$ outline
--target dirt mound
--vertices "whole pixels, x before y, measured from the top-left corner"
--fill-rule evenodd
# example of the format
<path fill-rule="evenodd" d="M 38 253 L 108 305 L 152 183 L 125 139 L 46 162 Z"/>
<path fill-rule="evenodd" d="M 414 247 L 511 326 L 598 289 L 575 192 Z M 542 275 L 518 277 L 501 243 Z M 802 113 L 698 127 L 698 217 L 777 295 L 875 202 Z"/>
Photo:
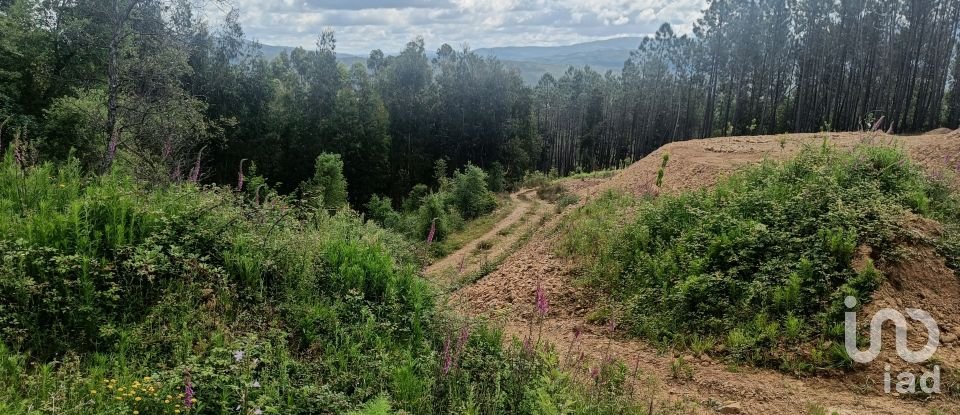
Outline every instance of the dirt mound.
<path fill-rule="evenodd" d="M 912 308 L 927 311 L 939 325 L 941 345 L 934 357 L 943 367 L 960 370 L 960 345 L 957 341 L 960 329 L 960 278 L 947 266 L 943 257 L 938 254 L 932 242 L 940 237 L 942 231 L 940 223 L 910 214 L 903 222 L 904 236 L 897 246 L 898 257 L 891 259 L 876 258 L 878 268 L 884 276 L 883 284 L 873 293 L 871 302 L 863 307 L 861 324 L 880 309 L 889 308 L 900 311 Z M 894 371 L 910 370 L 917 374 L 923 367 L 916 365 L 907 365 L 896 356 L 893 336 L 886 336 L 882 353 L 867 371 L 882 373 L 884 365 L 891 364 Z M 911 325 L 908 335 L 908 342 L 913 350 L 919 350 L 926 342 L 926 331 L 921 323 L 908 319 Z"/>
<path fill-rule="evenodd" d="M 952 139 L 952 135 L 929 135 L 909 137 L 900 137 L 879 133 L 807 133 L 770 136 L 741 136 L 691 140 L 672 143 L 664 146 L 629 167 L 605 183 L 591 189 L 591 195 L 611 189 L 625 191 L 639 196 L 657 191 L 655 182 L 663 154 L 669 152 L 670 158 L 663 180 L 663 191 L 672 192 L 709 187 L 725 176 L 745 165 L 757 163 L 765 159 L 786 159 L 796 154 L 805 146 L 821 145 L 825 139 L 828 145 L 848 149 L 864 143 L 885 143 L 905 146 L 912 159 L 927 167 L 960 169 L 960 140 Z"/>
<path fill-rule="evenodd" d="M 922 135 L 944 135 L 953 132 L 953 130 L 948 128 L 939 128 L 932 130 L 925 133 Z"/>
<path fill-rule="evenodd" d="M 860 367 L 851 375 L 835 378 L 796 378 L 771 370 L 740 368 L 732 371 L 727 364 L 697 355 L 684 358 L 694 366 L 693 379 L 682 382 L 672 378 L 673 353 L 655 349 L 642 340 L 624 338 L 608 328 L 589 323 L 601 307 L 596 295 L 577 281 L 577 264 L 555 256 L 554 241 L 565 230 L 558 228 L 562 214 L 541 226 L 527 242 L 484 278 L 453 293 L 449 301 L 469 315 L 484 316 L 503 322 L 506 332 L 519 337 L 530 336 L 552 343 L 565 363 L 579 358 L 595 362 L 614 357 L 622 361 L 647 379 L 637 386 L 638 391 L 659 407 L 676 407 L 676 413 L 717 413 L 717 402 L 738 401 L 747 414 L 801 414 L 813 403 L 840 414 L 960 413 L 956 400 L 935 399 L 925 402 L 882 394 L 884 362 L 901 362 L 891 344 L 874 364 Z M 655 183 L 663 154 L 670 153 L 661 191 L 674 192 L 707 187 L 744 165 L 792 156 L 805 146 L 827 144 L 849 149 L 862 143 L 889 143 L 903 146 L 914 160 L 929 169 L 960 169 L 960 140 L 948 135 L 897 137 L 880 133 L 830 133 L 748 137 L 729 137 L 671 143 L 605 181 L 593 180 L 564 184 L 581 196 L 581 204 L 607 190 L 625 191 L 637 195 L 659 193 Z M 918 218 L 910 218 L 905 228 L 912 237 L 902 241 L 904 256 L 886 262 L 875 258 L 878 269 L 887 277 L 861 315 L 861 320 L 877 309 L 915 307 L 929 311 L 940 325 L 945 344 L 935 357 L 947 367 L 960 367 L 960 344 L 955 340 L 960 328 L 960 283 L 936 253 L 930 242 L 941 232 L 937 223 Z M 550 305 L 548 316 L 534 327 L 535 313 L 534 301 L 538 285 L 545 289 Z M 574 370 L 587 371 L 590 363 L 575 365 Z M 909 332 L 922 337 L 923 328 L 913 327 Z M 895 382 L 897 373 L 908 368 L 893 367 Z M 886 335 L 884 341 L 892 341 L 892 336 Z"/>

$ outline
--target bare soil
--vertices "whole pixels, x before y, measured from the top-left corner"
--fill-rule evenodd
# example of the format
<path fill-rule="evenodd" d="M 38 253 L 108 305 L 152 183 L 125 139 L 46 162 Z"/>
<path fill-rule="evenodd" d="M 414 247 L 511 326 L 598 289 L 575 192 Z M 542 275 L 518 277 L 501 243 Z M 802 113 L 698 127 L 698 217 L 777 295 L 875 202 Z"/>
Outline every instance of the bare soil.
<path fill-rule="evenodd" d="M 658 413 L 715 413 L 724 405 L 736 401 L 746 414 L 806 414 L 810 405 L 840 414 L 960 414 L 958 401 L 941 396 L 923 399 L 882 393 L 884 364 L 896 358 L 885 354 L 876 362 L 839 376 L 797 378 L 774 370 L 734 367 L 706 356 L 684 356 L 693 368 L 692 380 L 673 379 L 670 366 L 679 355 L 669 350 L 658 350 L 642 340 L 627 338 L 616 329 L 590 324 L 590 317 L 603 307 L 599 296 L 577 283 L 577 263 L 555 256 L 554 241 L 566 230 L 558 228 L 562 215 L 550 219 L 537 228 L 530 239 L 484 278 L 458 289 L 449 296 L 450 305 L 469 315 L 487 318 L 502 323 L 507 333 L 520 337 L 533 336 L 551 344 L 574 371 L 586 372 L 591 364 L 611 357 L 626 362 L 640 379 L 635 386 L 642 399 L 652 401 Z M 930 171 L 960 171 L 960 133 L 899 137 L 878 133 L 826 133 L 704 139 L 668 144 L 609 179 L 582 181 L 568 187 L 581 196 L 581 203 L 608 190 L 628 192 L 637 195 L 659 193 L 654 183 L 664 153 L 671 154 L 661 191 L 674 192 L 707 187 L 744 165 L 795 155 L 803 146 L 827 144 L 847 149 L 869 141 L 902 145 L 912 157 Z M 916 235 L 904 244 L 907 248 L 900 260 L 877 264 L 886 278 L 866 312 L 883 307 L 915 307 L 929 311 L 939 323 L 946 338 L 935 358 L 946 367 L 960 368 L 960 345 L 955 338 L 960 332 L 960 281 L 937 255 L 930 242 L 940 230 L 937 223 L 920 218 L 905 218 L 905 226 Z M 537 284 L 542 285 L 550 300 L 550 311 L 540 327 L 531 332 Z M 459 252 L 429 269 L 427 275 L 439 276 L 438 270 L 460 259 L 466 252 Z M 504 227 L 517 219 L 513 213 L 504 220 Z M 583 334 L 573 342 L 575 328 Z M 517 203 L 517 209 L 528 209 L 528 205 Z M 867 247 L 862 255 L 871 255 Z M 529 223 L 544 222 L 530 219 Z"/>

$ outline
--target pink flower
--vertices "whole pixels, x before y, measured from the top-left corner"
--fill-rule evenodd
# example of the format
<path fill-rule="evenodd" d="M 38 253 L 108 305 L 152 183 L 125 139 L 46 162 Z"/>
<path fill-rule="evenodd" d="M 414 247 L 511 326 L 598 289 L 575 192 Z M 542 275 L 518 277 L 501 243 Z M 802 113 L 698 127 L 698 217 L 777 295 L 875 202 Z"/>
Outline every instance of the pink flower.
<path fill-rule="evenodd" d="M 547 296 L 545 291 L 542 286 L 540 282 L 538 282 L 535 297 L 537 312 L 541 318 L 546 316 L 549 310 L 549 304 Z"/>
<path fill-rule="evenodd" d="M 433 242 L 436 232 L 436 222 L 437 218 L 433 218 L 431 223 L 431 227 L 428 234 L 426 242 L 429 246 Z"/>
<path fill-rule="evenodd" d="M 465 326 L 461 328 L 459 336 L 457 342 L 457 354 L 463 351 L 469 340 L 470 330 L 468 326 Z"/>
<path fill-rule="evenodd" d="M 237 192 L 242 191 L 244 183 L 244 178 L 243 165 L 246 160 L 247 162 L 247 159 L 242 159 L 240 163 L 239 171 L 238 173 L 238 177 Z"/>
<path fill-rule="evenodd" d="M 193 404 L 192 400 L 194 396 L 194 392 L 190 383 L 186 383 L 184 390 L 184 404 L 187 408 L 191 408 Z"/>
<path fill-rule="evenodd" d="M 198 153 L 196 159 L 195 164 L 190 174 L 189 180 L 194 183 L 198 183 L 200 175 L 202 154 L 205 148 L 206 147 L 202 147 Z"/>
<path fill-rule="evenodd" d="M 448 374 L 452 366 L 453 358 L 451 350 L 451 340 L 449 336 L 447 336 L 444 343 L 443 358 L 444 362 L 443 364 L 442 371 L 443 375 Z"/>

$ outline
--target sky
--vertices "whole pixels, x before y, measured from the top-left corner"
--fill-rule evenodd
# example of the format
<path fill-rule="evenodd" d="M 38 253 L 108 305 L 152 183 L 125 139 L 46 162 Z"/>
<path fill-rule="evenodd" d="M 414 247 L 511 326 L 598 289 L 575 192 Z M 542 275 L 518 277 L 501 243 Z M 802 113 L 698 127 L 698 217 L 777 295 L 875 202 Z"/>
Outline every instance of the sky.
<path fill-rule="evenodd" d="M 337 52 L 365 55 L 377 47 L 388 53 L 401 50 L 406 43 L 417 36 L 423 36 L 428 50 L 435 50 L 444 42 L 456 47 L 469 46 L 473 49 L 500 46 L 543 46 L 564 45 L 623 36 L 643 36 L 654 33 L 663 22 L 670 22 L 678 33 L 689 33 L 707 0 L 371 0 L 230 0 L 229 4 L 239 9 L 240 20 L 247 37 L 270 45 L 314 47 L 318 34 L 326 27 L 336 32 Z"/>

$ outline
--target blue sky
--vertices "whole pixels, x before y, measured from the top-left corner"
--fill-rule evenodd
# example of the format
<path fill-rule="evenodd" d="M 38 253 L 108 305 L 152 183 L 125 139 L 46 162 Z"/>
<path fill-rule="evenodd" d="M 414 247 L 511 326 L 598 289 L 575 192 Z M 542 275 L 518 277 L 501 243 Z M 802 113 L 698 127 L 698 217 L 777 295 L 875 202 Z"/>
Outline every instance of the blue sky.
<path fill-rule="evenodd" d="M 330 28 L 336 32 L 339 52 L 366 54 L 375 47 L 391 53 L 400 50 L 406 42 L 419 35 L 424 37 L 428 49 L 435 49 L 444 42 L 456 46 L 468 45 L 472 48 L 529 45 L 562 45 L 621 36 L 640 36 L 651 34 L 664 22 L 670 22 L 678 33 L 690 33 L 692 24 L 706 4 L 706 0 L 405 0 L 233 0 L 226 5 L 218 5 L 216 9 L 235 7 L 239 9 L 241 22 L 248 37 L 266 44 L 312 47 L 321 29 Z M 212 10 L 211 15 L 216 16 L 218 10 Z"/>

